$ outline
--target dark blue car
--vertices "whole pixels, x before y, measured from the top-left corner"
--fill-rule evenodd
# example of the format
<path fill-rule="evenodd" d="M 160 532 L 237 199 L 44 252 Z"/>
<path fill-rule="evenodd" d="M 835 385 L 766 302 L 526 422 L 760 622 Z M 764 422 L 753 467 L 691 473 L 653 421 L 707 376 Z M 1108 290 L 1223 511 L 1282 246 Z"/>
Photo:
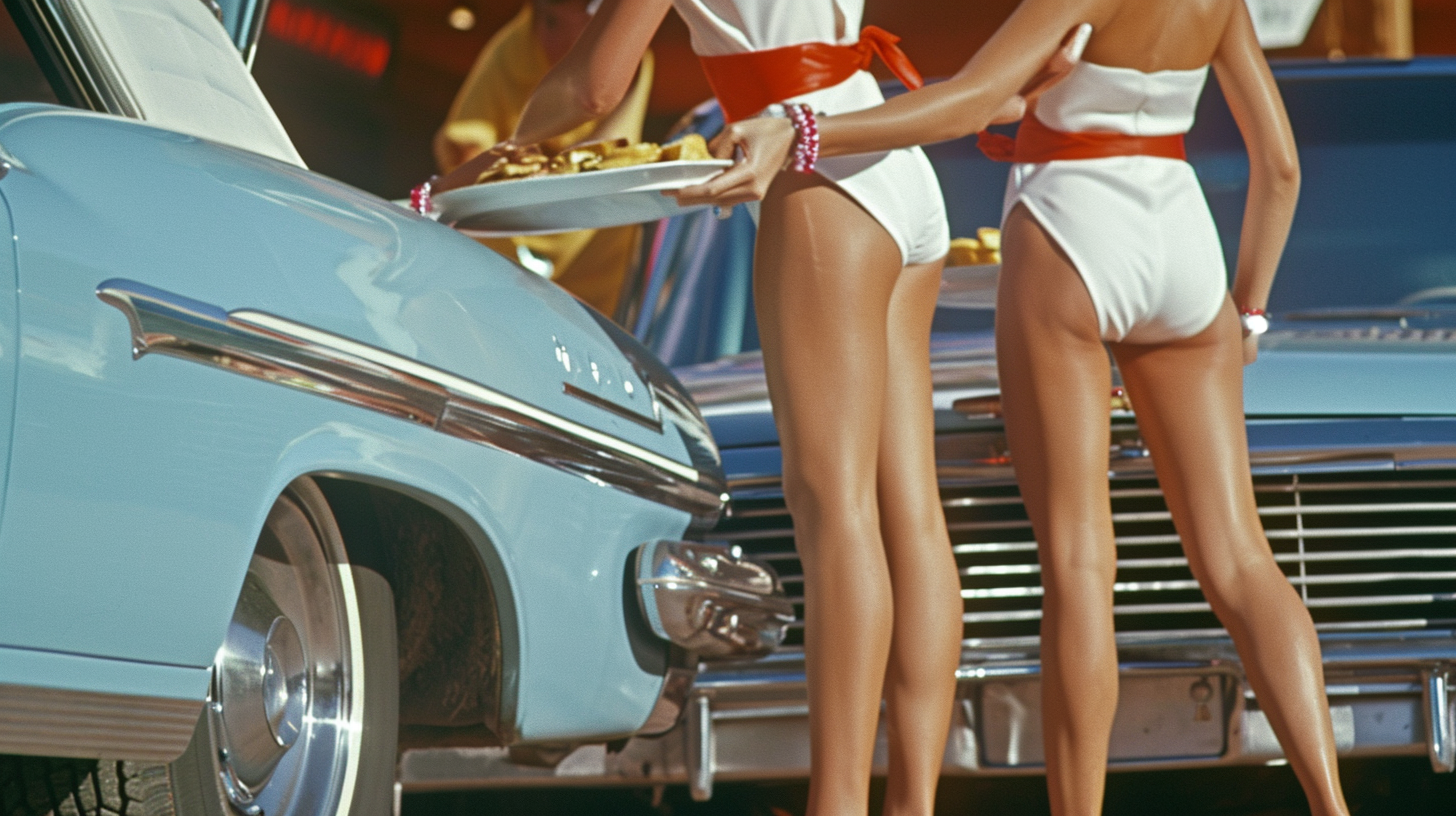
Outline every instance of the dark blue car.
<path fill-rule="evenodd" d="M 1401 62 L 1289 63 L 1274 68 L 1299 142 L 1304 182 L 1300 205 L 1269 307 L 1275 321 L 1246 377 L 1246 413 L 1259 509 L 1278 561 L 1311 610 L 1321 637 L 1337 744 L 1345 755 L 1427 754 L 1435 771 L 1450 772 L 1456 762 L 1449 691 L 1456 651 L 1456 194 L 1456 59 Z M 964 634 L 959 693 L 945 768 L 967 774 L 1033 771 L 1042 764 L 1038 654 L 1041 593 L 1033 534 L 1019 498 L 996 404 L 997 387 L 992 328 L 996 266 L 949 268 L 934 331 L 933 361 L 940 483 L 964 591 Z M 1188 569 L 1131 411 L 1114 410 L 1109 466 L 1119 558 L 1115 600 L 1123 688 L 1110 754 L 1117 765 L 1161 767 L 1278 761 L 1280 750 L 1232 646 Z M 721 448 L 733 495 L 732 512 L 712 535 L 776 566 L 792 595 L 803 596 L 750 298 L 752 223 L 740 212 L 726 222 L 694 214 L 658 225 L 623 319 L 675 371 L 699 402 Z M 801 631 L 792 629 L 787 645 L 768 661 L 716 667 L 698 677 L 679 770 L 705 795 L 714 778 L 751 779 L 805 775 L 808 759 Z M 1234 258 L 1248 180 L 1248 156 L 1220 93 L 1209 89 L 1187 143 L 1230 257 Z M 944 187 L 954 236 L 998 224 L 1007 166 L 990 162 L 966 139 L 928 148 Z M 715 106 L 696 110 L 688 127 L 710 133 L 721 124 Z"/>

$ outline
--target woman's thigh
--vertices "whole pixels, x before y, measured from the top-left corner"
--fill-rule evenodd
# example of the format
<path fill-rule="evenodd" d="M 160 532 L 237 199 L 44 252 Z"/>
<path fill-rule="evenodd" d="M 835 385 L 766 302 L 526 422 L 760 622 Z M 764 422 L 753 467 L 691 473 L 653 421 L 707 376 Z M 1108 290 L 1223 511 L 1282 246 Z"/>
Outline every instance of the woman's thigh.
<path fill-rule="evenodd" d="M 755 254 L 755 300 L 766 370 L 790 489 L 836 492 L 820 498 L 845 499 L 845 489 L 873 489 L 887 362 L 886 337 L 889 303 L 901 266 L 899 249 L 884 228 L 854 201 L 822 177 L 785 173 L 775 182 L 763 204 Z M 811 472 L 814 477 L 805 485 L 803 477 Z"/>
<path fill-rule="evenodd" d="M 1040 545 L 1044 578 L 1055 577 L 1058 564 L 1108 567 L 1114 558 L 1106 472 L 1109 440 L 1111 373 L 1090 297 L 1074 266 L 1024 207 L 1016 207 L 1007 218 L 1003 238 L 1003 266 L 998 287 L 996 338 L 1002 403 L 1011 457 L 1023 498 Z"/>
<path fill-rule="evenodd" d="M 1194 570 L 1201 580 L 1211 577 L 1208 570 L 1229 569 L 1270 558 L 1259 523 L 1252 487 L 1243 412 L 1241 332 L 1231 302 L 1227 302 L 1211 326 L 1191 338 L 1155 345 L 1117 344 L 1113 349 L 1137 413 L 1140 429 L 1152 456 L 1161 487 Z"/>
<path fill-rule="evenodd" d="M 934 446 L 934 421 L 929 349 L 931 328 L 941 279 L 942 262 L 907 266 L 901 272 L 890 300 L 887 333 L 888 364 L 885 385 L 885 411 L 880 435 L 879 458 L 879 495 L 887 548 L 902 544 L 917 549 L 945 544 L 943 512 L 938 491 Z"/>

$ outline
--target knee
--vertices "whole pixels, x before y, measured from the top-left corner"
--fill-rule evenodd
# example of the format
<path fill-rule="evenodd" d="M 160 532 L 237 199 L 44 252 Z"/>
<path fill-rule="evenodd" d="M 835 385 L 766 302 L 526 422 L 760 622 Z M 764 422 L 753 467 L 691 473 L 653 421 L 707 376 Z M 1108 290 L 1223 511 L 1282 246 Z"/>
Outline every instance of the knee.
<path fill-rule="evenodd" d="M 1042 547 L 1040 558 L 1042 582 L 1047 601 L 1053 604 L 1062 599 L 1082 604 L 1093 602 L 1110 607 L 1116 578 L 1116 556 L 1110 542 L 1104 548 L 1089 541 L 1074 541 Z"/>
<path fill-rule="evenodd" d="M 817 473 L 811 474 L 795 469 L 785 473 L 783 484 L 786 504 L 798 532 L 850 534 L 863 530 L 878 530 L 879 523 L 874 485 L 872 481 L 852 477 L 838 479 L 831 473 Z"/>
<path fill-rule="evenodd" d="M 1231 547 L 1226 550 L 1243 550 L 1242 554 L 1225 554 L 1212 558 L 1189 559 L 1195 575 L 1205 596 L 1216 611 L 1241 608 L 1251 604 L 1268 604 L 1276 602 L 1282 593 L 1291 592 L 1292 588 L 1266 544 L 1261 540 L 1248 542 L 1244 547 Z"/>
<path fill-rule="evenodd" d="M 881 526 L 887 539 L 912 545 L 917 545 L 926 542 L 948 542 L 948 537 L 945 512 L 939 496 L 932 488 L 931 495 L 911 498 L 901 494 L 884 497 L 881 509 Z"/>

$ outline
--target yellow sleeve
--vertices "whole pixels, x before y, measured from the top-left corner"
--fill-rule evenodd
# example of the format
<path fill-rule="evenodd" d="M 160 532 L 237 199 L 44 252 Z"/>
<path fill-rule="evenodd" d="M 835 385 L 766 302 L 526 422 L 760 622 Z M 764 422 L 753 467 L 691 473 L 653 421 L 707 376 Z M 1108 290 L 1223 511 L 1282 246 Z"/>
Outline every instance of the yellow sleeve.
<path fill-rule="evenodd" d="M 528 2 L 515 17 L 493 36 L 481 52 L 456 95 L 445 121 L 434 139 L 435 158 L 442 172 L 447 172 L 465 160 L 513 133 L 526 102 L 549 68 L 547 57 L 533 34 L 531 7 Z"/>

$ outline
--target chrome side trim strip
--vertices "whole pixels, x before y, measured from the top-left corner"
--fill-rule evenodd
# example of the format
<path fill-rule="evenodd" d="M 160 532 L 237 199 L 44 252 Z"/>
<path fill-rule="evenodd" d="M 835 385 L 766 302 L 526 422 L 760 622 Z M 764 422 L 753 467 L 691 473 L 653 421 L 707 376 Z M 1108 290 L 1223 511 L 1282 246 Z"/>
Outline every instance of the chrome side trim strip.
<path fill-rule="evenodd" d="M 185 750 L 200 716 L 203 701 L 111 694 L 0 684 L 0 753 L 87 758 L 106 757 L 171 762 Z"/>
<path fill-rule="evenodd" d="M 563 383 L 563 393 L 574 398 L 579 399 L 593 406 L 640 425 L 658 433 L 663 433 L 663 425 L 661 419 L 643 415 L 618 405 L 593 393 L 569 383 Z M 652 388 L 652 382 L 648 381 L 648 389 Z"/>
<path fill-rule="evenodd" d="M 488 387 L 403 356 L 277 316 L 251 310 L 230 311 L 130 280 L 110 279 L 98 285 L 97 298 L 125 313 L 131 326 L 134 360 L 152 352 L 171 356 L 341 401 L 524 457 L 601 484 L 690 513 L 711 523 L 721 511 L 727 495 L 714 476 L 619 438 L 533 406 Z"/>

